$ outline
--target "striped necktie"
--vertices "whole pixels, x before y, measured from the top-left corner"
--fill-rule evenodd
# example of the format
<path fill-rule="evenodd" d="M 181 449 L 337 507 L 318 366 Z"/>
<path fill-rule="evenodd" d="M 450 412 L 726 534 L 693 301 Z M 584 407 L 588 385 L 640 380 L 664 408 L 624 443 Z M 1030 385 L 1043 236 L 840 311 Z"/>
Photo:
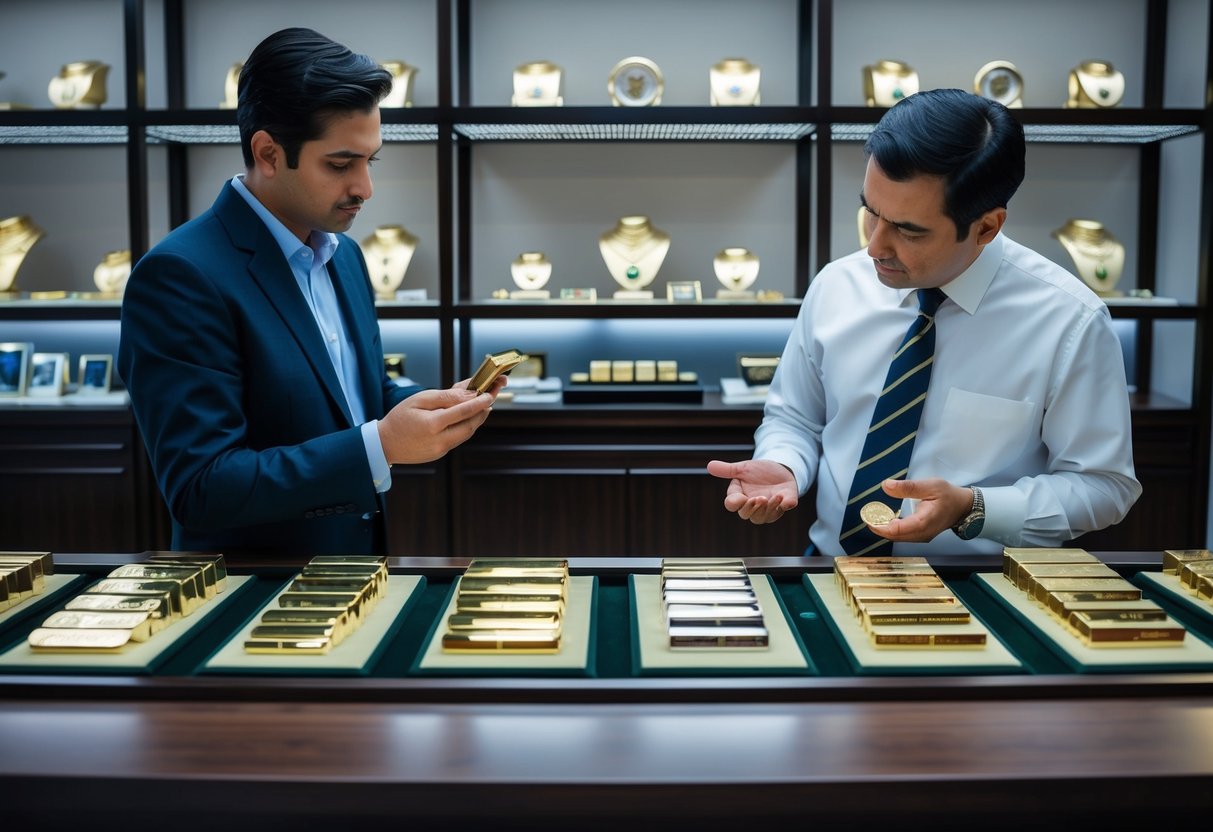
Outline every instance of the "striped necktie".
<path fill-rule="evenodd" d="M 896 512 L 898 502 L 886 494 L 881 487 L 884 480 L 906 477 L 929 383 L 935 348 L 934 316 L 945 296 L 939 288 L 917 290 L 920 307 L 919 312 L 893 356 L 882 392 L 876 404 L 846 505 L 839 540 L 848 555 L 888 553 L 892 542 L 872 533 L 860 518 L 860 508 L 871 501 L 885 502 Z"/>

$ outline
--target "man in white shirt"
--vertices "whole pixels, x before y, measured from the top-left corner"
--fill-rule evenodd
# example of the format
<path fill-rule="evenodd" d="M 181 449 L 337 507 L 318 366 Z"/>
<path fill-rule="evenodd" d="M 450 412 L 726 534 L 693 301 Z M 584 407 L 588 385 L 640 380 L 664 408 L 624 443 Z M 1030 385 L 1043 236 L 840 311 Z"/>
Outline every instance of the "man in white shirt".
<path fill-rule="evenodd" d="M 906 98 L 886 113 L 865 145 L 867 164 L 861 199 L 865 209 L 869 247 L 827 265 L 811 283 L 775 376 L 751 461 L 708 463 L 709 473 L 730 480 L 724 506 L 755 525 L 777 521 L 816 482 L 817 510 L 809 551 L 826 555 L 996 553 L 1006 546 L 1052 546 L 1121 521 L 1141 493 L 1132 462 L 1130 414 L 1122 352 L 1105 305 L 1076 276 L 1002 235 L 1009 201 L 1024 177 L 1023 128 L 1001 104 L 957 90 L 932 90 Z M 852 495 L 852 486 L 891 358 L 919 312 L 918 291 L 937 287 L 947 296 L 934 314 L 934 358 L 907 469 L 893 474 L 872 494 Z M 847 505 L 879 498 L 900 514 L 887 523 L 847 528 Z M 845 542 L 858 532 L 873 542 L 859 550 Z"/>

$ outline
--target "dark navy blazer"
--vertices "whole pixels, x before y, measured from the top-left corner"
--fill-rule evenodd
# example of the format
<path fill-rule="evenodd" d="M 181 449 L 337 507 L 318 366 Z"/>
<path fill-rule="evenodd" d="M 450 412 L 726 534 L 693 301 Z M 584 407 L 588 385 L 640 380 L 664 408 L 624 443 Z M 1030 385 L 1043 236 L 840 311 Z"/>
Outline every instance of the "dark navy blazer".
<path fill-rule="evenodd" d="M 383 552 L 383 519 L 358 424 L 354 425 L 321 333 L 278 243 L 229 182 L 209 210 L 172 232 L 136 264 L 125 290 L 118 362 L 153 469 L 173 521 L 173 548 L 186 550 L 279 552 L 294 555 Z M 356 351 L 367 420 L 376 419 L 419 388 L 396 386 L 385 376 L 380 335 L 368 273 L 356 241 L 344 235 L 328 267 L 344 321 Z"/>

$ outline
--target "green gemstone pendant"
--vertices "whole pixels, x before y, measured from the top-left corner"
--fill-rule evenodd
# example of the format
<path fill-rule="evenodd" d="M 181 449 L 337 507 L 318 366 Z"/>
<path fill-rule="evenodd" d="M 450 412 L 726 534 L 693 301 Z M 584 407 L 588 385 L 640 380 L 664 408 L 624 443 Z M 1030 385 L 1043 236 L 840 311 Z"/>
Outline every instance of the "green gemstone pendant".
<path fill-rule="evenodd" d="M 1095 271 L 1095 275 L 1098 279 L 1102 280 L 1106 279 L 1108 275 L 1108 271 L 1104 265 L 1101 264 L 1096 267 Z"/>
<path fill-rule="evenodd" d="M 634 265 L 630 265 L 626 271 L 626 277 L 631 280 L 635 280 L 639 277 L 640 273 L 639 269 Z"/>

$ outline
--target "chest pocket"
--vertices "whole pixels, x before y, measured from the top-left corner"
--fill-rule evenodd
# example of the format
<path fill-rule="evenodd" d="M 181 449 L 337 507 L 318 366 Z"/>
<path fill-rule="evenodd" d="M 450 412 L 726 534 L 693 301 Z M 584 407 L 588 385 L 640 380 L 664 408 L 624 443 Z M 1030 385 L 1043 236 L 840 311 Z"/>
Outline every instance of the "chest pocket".
<path fill-rule="evenodd" d="M 1011 465 L 1022 456 L 1039 433 L 1040 408 L 1035 402 L 1007 399 L 951 388 L 946 400 L 940 426 L 943 443 L 937 455 L 949 470 L 949 478 L 956 482 L 975 482 L 1001 471 Z"/>

